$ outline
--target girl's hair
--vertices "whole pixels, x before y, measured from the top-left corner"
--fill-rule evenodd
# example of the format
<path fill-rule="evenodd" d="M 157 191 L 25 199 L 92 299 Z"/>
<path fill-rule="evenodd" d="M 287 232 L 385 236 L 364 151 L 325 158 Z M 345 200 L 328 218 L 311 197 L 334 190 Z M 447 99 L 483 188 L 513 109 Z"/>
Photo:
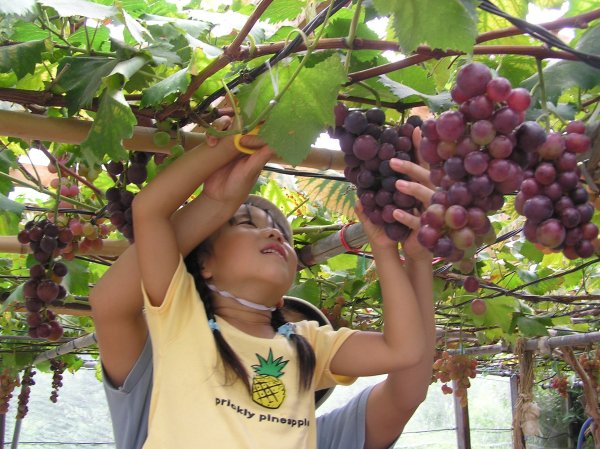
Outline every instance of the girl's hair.
<path fill-rule="evenodd" d="M 205 280 L 201 275 L 203 260 L 212 253 L 213 238 L 209 237 L 198 245 L 184 260 L 188 272 L 193 276 L 196 288 L 204 305 L 208 320 L 215 318 L 212 302 L 213 292 L 209 289 Z M 251 387 L 248 373 L 235 352 L 225 339 L 218 328 L 212 331 L 225 371 L 226 382 L 234 381 L 231 374 L 243 381 L 250 392 Z M 295 346 L 299 363 L 299 390 L 306 390 L 310 388 L 316 363 L 316 359 L 313 348 L 303 336 L 294 333 L 289 336 Z M 286 323 L 283 313 L 279 309 L 272 312 L 271 324 L 276 333 L 280 326 Z"/>

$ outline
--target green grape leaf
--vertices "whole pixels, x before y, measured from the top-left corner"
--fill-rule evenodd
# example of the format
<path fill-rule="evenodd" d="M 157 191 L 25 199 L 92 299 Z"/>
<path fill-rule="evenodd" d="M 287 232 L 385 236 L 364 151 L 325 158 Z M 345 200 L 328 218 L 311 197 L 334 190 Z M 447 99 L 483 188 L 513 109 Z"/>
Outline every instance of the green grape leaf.
<path fill-rule="evenodd" d="M 284 21 L 295 19 L 303 10 L 305 2 L 301 0 L 280 0 L 271 3 L 267 8 L 261 17 L 261 19 L 272 23 L 278 23 Z"/>
<path fill-rule="evenodd" d="M 154 106 L 160 104 L 162 100 L 171 94 L 185 91 L 190 83 L 190 77 L 187 67 L 178 71 L 172 75 L 155 84 L 155 85 L 143 91 L 140 107 L 145 107 Z"/>
<path fill-rule="evenodd" d="M 20 215 L 24 209 L 24 205 L 20 203 L 11 200 L 7 197 L 0 193 L 0 210 L 1 210 L 15 214 Z"/>
<path fill-rule="evenodd" d="M 379 78 L 379 82 L 386 87 L 395 95 L 400 99 L 406 99 L 415 96 L 420 98 L 426 102 L 427 104 L 434 112 L 442 110 L 446 110 L 453 104 L 449 93 L 445 92 L 437 95 L 430 95 L 422 93 L 408 86 L 392 80 L 392 79 L 384 75 Z"/>
<path fill-rule="evenodd" d="M 64 262 L 68 269 L 67 275 L 63 278 L 63 284 L 69 293 L 73 295 L 80 295 L 84 296 L 89 294 L 89 277 L 88 262 L 75 259 L 71 261 L 64 261 Z"/>
<path fill-rule="evenodd" d="M 46 48 L 45 40 L 37 40 L 11 45 L 7 45 L 0 47 L 0 72 L 8 72 L 12 70 L 20 79 L 28 74 L 33 74 L 37 63 L 41 62 L 41 57 L 42 53 Z"/>
<path fill-rule="evenodd" d="M 100 20 L 112 17 L 117 14 L 118 10 L 112 6 L 107 6 L 83 0 L 38 0 L 38 3 L 52 8 L 62 17 L 81 16 L 93 19 Z"/>
<path fill-rule="evenodd" d="M 337 99 L 337 94 L 341 84 L 347 79 L 340 59 L 335 55 L 311 68 L 303 68 L 279 102 L 272 110 L 267 120 L 260 129 L 259 135 L 265 139 L 278 155 L 291 164 L 298 164 L 305 158 L 318 135 L 328 126 L 333 124 L 333 109 Z M 279 65 L 273 69 L 272 73 L 266 73 L 257 78 L 255 82 L 241 88 L 238 97 L 245 123 L 251 123 L 258 114 L 266 108 L 273 97 L 273 84 L 277 83 L 278 90 L 284 87 L 298 66 L 296 61 L 287 66 Z"/>
<path fill-rule="evenodd" d="M 288 291 L 287 295 L 301 298 L 315 305 L 319 304 L 321 296 L 321 289 L 318 283 L 314 280 L 310 279 L 305 282 L 293 285 L 291 289 Z"/>
<path fill-rule="evenodd" d="M 68 41 L 75 46 L 83 47 L 87 46 L 89 41 L 90 48 L 98 51 L 110 49 L 110 31 L 107 27 L 99 25 L 95 28 L 85 27 L 80 28 L 74 33 L 69 36 Z"/>
<path fill-rule="evenodd" d="M 516 323 L 518 327 L 520 332 L 526 337 L 547 336 L 548 332 L 546 326 L 538 319 L 534 317 L 529 317 L 521 316 L 516 319 Z"/>
<path fill-rule="evenodd" d="M 401 48 L 406 53 L 411 53 L 421 44 L 444 50 L 450 49 L 470 52 L 474 46 L 477 35 L 477 18 L 475 12 L 475 2 L 471 0 L 408 0 L 392 2 L 388 0 L 373 0 L 373 4 L 381 16 L 391 16 L 394 30 Z M 452 18 L 452 26 L 448 26 L 448 18 Z"/>
<path fill-rule="evenodd" d="M 4 149 L 3 151 L 0 151 L 0 172 L 8 174 L 11 168 L 15 168 L 18 166 L 17 159 L 15 155 L 12 151 L 8 149 Z M 0 176 L 0 194 L 8 194 L 13 188 L 13 184 L 10 180 Z"/>
<path fill-rule="evenodd" d="M 48 37 L 48 32 L 35 25 L 34 23 L 22 21 L 17 21 L 12 28 L 11 39 L 18 42 L 24 42 L 38 40 L 42 40 Z"/>
<path fill-rule="evenodd" d="M 553 103 L 557 103 L 558 99 L 563 92 L 570 87 L 577 86 L 586 90 L 592 89 L 600 85 L 600 70 L 581 62 L 569 61 L 563 60 L 547 66 L 543 69 L 545 89 L 548 101 Z M 576 47 L 577 50 L 595 55 L 600 56 L 600 24 L 588 29 L 582 36 Z M 521 83 L 521 85 L 531 91 L 539 82 L 539 76 L 536 74 Z M 539 89 L 537 89 L 534 94 L 539 95 Z"/>
<path fill-rule="evenodd" d="M 130 138 L 133 133 L 133 129 L 137 121 L 125 99 L 122 91 L 108 87 L 104 92 L 101 98 L 99 107 L 93 124 L 87 137 L 81 144 L 81 151 L 86 161 L 89 165 L 101 163 L 105 154 L 112 160 L 127 160 L 127 154 L 122 144 L 123 139 Z"/>
<path fill-rule="evenodd" d="M 59 65 L 58 72 L 63 74 L 59 82 L 60 86 L 66 90 L 66 97 L 69 115 L 74 115 L 80 108 L 90 105 L 102 83 L 102 79 L 106 76 L 109 75 L 119 62 L 119 59 L 100 57 L 65 57 Z"/>

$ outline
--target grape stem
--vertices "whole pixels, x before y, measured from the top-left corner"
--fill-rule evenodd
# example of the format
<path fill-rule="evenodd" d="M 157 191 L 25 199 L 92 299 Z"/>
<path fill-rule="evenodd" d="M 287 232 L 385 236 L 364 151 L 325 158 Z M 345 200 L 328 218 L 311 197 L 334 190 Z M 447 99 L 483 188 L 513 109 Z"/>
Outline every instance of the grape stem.
<path fill-rule="evenodd" d="M 347 76 L 349 69 L 353 48 L 353 43 L 356 36 L 356 31 L 361 12 L 362 0 L 358 0 L 356 4 L 356 8 L 352 20 L 350 27 L 348 36 L 345 41 L 348 48 L 345 62 L 344 67 Z"/>
<path fill-rule="evenodd" d="M 49 191 L 48 189 L 31 184 L 13 177 L 5 173 L 0 172 L 0 178 L 3 178 L 17 185 L 34 190 L 47 195 L 53 198 L 60 198 L 59 194 Z M 88 210 L 95 210 L 95 209 L 86 204 L 73 199 L 67 197 L 63 197 L 64 201 L 77 206 L 83 209 Z"/>
<path fill-rule="evenodd" d="M 545 125 L 547 133 L 550 129 L 549 112 L 547 105 L 547 101 L 545 85 L 543 71 L 542 63 L 540 58 L 536 58 L 536 65 L 538 73 L 539 78 L 540 98 L 542 109 L 544 112 Z"/>

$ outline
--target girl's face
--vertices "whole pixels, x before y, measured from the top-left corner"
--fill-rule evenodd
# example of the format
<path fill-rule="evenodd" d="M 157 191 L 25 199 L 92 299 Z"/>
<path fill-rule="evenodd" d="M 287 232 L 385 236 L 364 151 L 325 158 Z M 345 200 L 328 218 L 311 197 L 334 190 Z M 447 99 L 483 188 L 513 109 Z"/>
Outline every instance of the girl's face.
<path fill-rule="evenodd" d="M 205 279 L 210 279 L 217 287 L 240 295 L 244 294 L 241 289 L 256 290 L 255 286 L 266 282 L 275 295 L 280 297 L 287 291 L 294 281 L 297 267 L 297 257 L 295 251 L 271 217 L 267 212 L 256 207 L 243 204 L 229 221 L 214 236 L 211 255 L 204 260 L 202 274 Z M 242 297 L 253 298 L 247 295 Z"/>

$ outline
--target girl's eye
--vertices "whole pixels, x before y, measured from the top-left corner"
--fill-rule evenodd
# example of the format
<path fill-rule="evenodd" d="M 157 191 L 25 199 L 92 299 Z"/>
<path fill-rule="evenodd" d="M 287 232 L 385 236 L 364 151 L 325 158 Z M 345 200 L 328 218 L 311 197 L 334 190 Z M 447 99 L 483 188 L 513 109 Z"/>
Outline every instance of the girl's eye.
<path fill-rule="evenodd" d="M 258 227 L 252 221 L 248 220 L 246 220 L 238 222 L 238 225 L 249 225 L 253 227 Z"/>

